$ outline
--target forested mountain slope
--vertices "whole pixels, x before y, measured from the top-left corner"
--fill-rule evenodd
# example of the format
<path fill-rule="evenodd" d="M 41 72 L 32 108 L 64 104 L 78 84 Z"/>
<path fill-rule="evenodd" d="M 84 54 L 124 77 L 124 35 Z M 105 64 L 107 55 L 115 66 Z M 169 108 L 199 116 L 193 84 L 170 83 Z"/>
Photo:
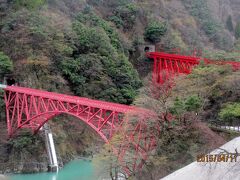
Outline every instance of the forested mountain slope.
<path fill-rule="evenodd" d="M 0 0 L 0 81 L 9 74 L 15 79 L 19 85 L 29 87 L 41 89 L 126 104 L 136 104 L 153 109 L 160 106 L 155 106 L 150 103 L 160 100 L 149 95 L 143 100 L 146 94 L 142 92 L 150 85 L 145 82 L 151 71 L 151 62 L 146 60 L 142 47 L 145 43 L 155 45 L 157 49 L 169 52 L 179 47 L 186 54 L 190 54 L 193 49 L 201 50 L 204 56 L 216 59 L 228 59 L 240 61 L 240 0 L 102 0 Z M 186 97 L 175 102 L 177 98 L 184 95 L 176 91 L 169 101 L 169 110 L 182 113 L 194 113 L 199 112 L 201 120 L 224 118 L 224 113 L 218 114 L 235 107 L 234 103 L 238 103 L 239 93 L 237 89 L 239 85 L 239 75 L 230 71 L 227 67 L 222 68 L 201 67 L 190 79 L 180 79 L 193 97 Z M 194 123 L 189 126 L 183 126 L 179 124 L 175 128 L 166 130 L 170 134 L 163 134 L 163 139 L 159 143 L 164 145 L 171 141 L 178 142 L 168 148 L 159 150 L 158 160 L 151 173 L 155 177 L 161 177 L 194 159 L 195 155 L 203 149 L 211 149 L 223 143 L 224 139 L 213 132 L 205 125 Z M 90 155 L 97 152 L 102 144 L 91 130 L 73 118 L 65 116 L 61 116 L 49 122 L 55 134 L 56 142 L 59 155 L 63 158 L 63 162 L 67 162 L 78 155 Z M 4 158 L 0 158 L 0 163 L 10 163 L 17 159 L 21 162 L 35 162 L 46 161 L 46 154 L 43 146 L 44 142 L 41 134 L 33 137 L 26 132 L 21 136 L 6 143 L 6 136 L 1 136 L 0 154 L 4 154 Z M 179 102 L 182 107 L 189 99 L 190 103 L 198 101 L 199 105 L 197 109 L 176 109 Z M 0 118 L 1 128 L 5 126 L 4 104 L 1 98 L 1 111 Z M 21 166 L 18 171 L 40 171 L 37 169 Z M 188 131 L 184 137 L 166 138 Z M 167 151 L 173 151 L 172 157 L 167 157 Z M 185 157 L 180 158 L 182 152 L 188 152 Z M 208 84 L 200 85 L 199 78 Z M 212 139 L 204 136 L 205 132 L 209 133 Z M 177 153 L 179 161 L 173 160 Z M 236 87 L 230 93 L 231 85 Z M 178 147 L 179 142 L 185 145 Z M 67 124 L 71 120 L 74 124 Z M 14 169 L 12 165 L 8 170 Z M 224 81 L 227 76 L 228 82 Z M 199 95 L 200 99 L 194 98 Z M 186 139 L 190 140 L 184 144 Z M 167 164 L 171 159 L 172 163 Z M 179 148 L 179 152 L 174 151 Z M 69 132 L 70 127 L 73 131 Z M 158 173 L 159 169 L 163 170 Z"/>

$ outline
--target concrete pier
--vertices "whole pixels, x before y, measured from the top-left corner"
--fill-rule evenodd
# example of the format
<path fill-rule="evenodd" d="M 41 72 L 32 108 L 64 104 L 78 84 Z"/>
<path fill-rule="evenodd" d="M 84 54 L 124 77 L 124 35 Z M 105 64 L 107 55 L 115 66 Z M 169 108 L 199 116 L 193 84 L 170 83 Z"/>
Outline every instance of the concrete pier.
<path fill-rule="evenodd" d="M 57 156 L 54 143 L 53 136 L 51 131 L 48 125 L 46 123 L 43 128 L 45 134 L 46 140 L 46 146 L 48 154 L 49 160 L 49 171 L 54 172 L 58 172 L 59 167 L 58 164 Z"/>

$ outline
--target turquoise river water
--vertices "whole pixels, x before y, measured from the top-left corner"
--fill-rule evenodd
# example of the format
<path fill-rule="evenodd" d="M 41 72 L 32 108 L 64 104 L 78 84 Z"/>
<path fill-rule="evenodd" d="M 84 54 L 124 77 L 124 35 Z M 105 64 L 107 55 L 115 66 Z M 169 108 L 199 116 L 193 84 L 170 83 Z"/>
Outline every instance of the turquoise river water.
<path fill-rule="evenodd" d="M 25 174 L 15 175 L 9 176 L 9 179 L 12 180 L 97 180 L 102 178 L 96 177 L 95 171 L 96 173 L 96 168 L 91 161 L 83 160 L 75 160 L 66 165 L 66 166 L 57 173 L 49 173 L 29 174 Z"/>

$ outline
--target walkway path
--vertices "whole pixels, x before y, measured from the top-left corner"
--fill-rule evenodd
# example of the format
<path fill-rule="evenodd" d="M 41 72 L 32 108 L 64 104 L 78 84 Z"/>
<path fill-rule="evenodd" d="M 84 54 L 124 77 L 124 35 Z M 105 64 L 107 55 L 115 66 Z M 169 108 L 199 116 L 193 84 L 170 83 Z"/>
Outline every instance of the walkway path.
<path fill-rule="evenodd" d="M 164 180 L 216 180 L 239 180 L 240 178 L 240 168 L 239 164 L 240 162 L 240 158 L 238 154 L 237 158 L 236 163 L 234 159 L 232 163 L 229 157 L 228 162 L 196 162 L 196 161 L 183 168 L 178 170 L 171 174 L 161 179 Z M 213 155 L 221 153 L 226 154 L 226 150 L 227 151 L 231 153 L 235 153 L 235 150 L 240 153 L 240 137 L 237 137 L 219 148 L 210 153 L 211 154 Z"/>
<path fill-rule="evenodd" d="M 0 180 L 6 180 L 8 179 L 4 176 L 0 174 Z"/>

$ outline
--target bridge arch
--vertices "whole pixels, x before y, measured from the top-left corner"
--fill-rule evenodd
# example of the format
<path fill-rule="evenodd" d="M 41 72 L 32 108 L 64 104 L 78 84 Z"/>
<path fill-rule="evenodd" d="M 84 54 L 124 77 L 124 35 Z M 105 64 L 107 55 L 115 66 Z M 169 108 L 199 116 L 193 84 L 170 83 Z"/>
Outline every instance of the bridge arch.
<path fill-rule="evenodd" d="M 25 122 L 25 125 L 28 124 L 31 126 L 33 126 L 32 131 L 33 129 L 34 134 L 38 132 L 44 124 L 53 119 L 53 118 L 64 114 L 74 117 L 85 124 L 97 133 L 104 142 L 107 143 L 109 142 L 110 137 L 103 132 L 103 130 L 95 126 L 95 124 L 91 122 L 93 121 L 88 122 L 87 115 L 87 114 L 80 116 L 75 113 L 71 112 L 57 111 L 49 111 L 51 112 L 46 112 L 32 118 Z M 114 129 L 116 129 L 115 125 L 108 121 L 108 122 L 105 123 L 109 126 L 113 126 L 114 131 L 117 131 Z M 34 127 L 34 125 L 35 121 L 38 125 Z M 21 127 L 18 128 L 20 128 L 24 127 L 24 123 Z M 103 121 L 104 121 L 103 117 L 102 120 Z M 115 132 L 111 133 L 114 134 L 114 133 Z"/>
<path fill-rule="evenodd" d="M 111 103 L 107 104 L 106 102 L 92 100 L 85 98 L 66 96 L 62 97 L 63 95 L 52 93 L 46 92 L 48 93 L 46 97 L 40 97 L 39 91 L 32 93 L 24 93 L 17 88 L 12 86 L 5 89 L 5 98 L 8 129 L 9 136 L 12 136 L 19 129 L 24 128 L 28 128 L 32 129 L 36 134 L 44 124 L 46 122 L 55 116 L 62 114 L 67 114 L 75 117 L 83 121 L 99 134 L 102 139 L 106 142 L 111 138 L 116 130 L 116 127 L 120 126 L 123 119 L 124 113 L 125 113 L 134 109 L 128 106 Z M 12 91 L 17 89 L 19 91 Z M 23 90 L 26 88 L 20 89 Z"/>
<path fill-rule="evenodd" d="M 67 114 L 77 118 L 89 125 L 92 129 L 96 131 L 105 142 L 109 144 L 109 141 L 118 130 L 123 132 L 123 140 L 121 147 L 117 153 L 119 161 L 127 174 L 133 172 L 142 167 L 147 158 L 147 152 L 153 150 L 156 144 L 154 137 L 150 135 L 147 138 L 147 128 L 144 115 L 150 112 L 148 110 L 120 104 L 112 103 L 73 96 L 66 95 L 44 91 L 33 89 L 14 86 L 1 86 L 4 90 L 4 97 L 6 108 L 7 124 L 9 137 L 13 136 L 19 129 L 26 128 L 32 129 L 33 132 L 37 133 L 43 125 L 54 117 L 63 114 Z M 128 130 L 125 132 L 122 125 L 127 122 L 127 118 L 123 117 L 131 113 L 142 117 L 133 124 L 129 123 Z M 128 159 L 129 152 L 134 154 L 132 160 L 132 164 L 129 164 L 129 157 Z M 124 165 L 124 159 L 128 161 Z"/>

